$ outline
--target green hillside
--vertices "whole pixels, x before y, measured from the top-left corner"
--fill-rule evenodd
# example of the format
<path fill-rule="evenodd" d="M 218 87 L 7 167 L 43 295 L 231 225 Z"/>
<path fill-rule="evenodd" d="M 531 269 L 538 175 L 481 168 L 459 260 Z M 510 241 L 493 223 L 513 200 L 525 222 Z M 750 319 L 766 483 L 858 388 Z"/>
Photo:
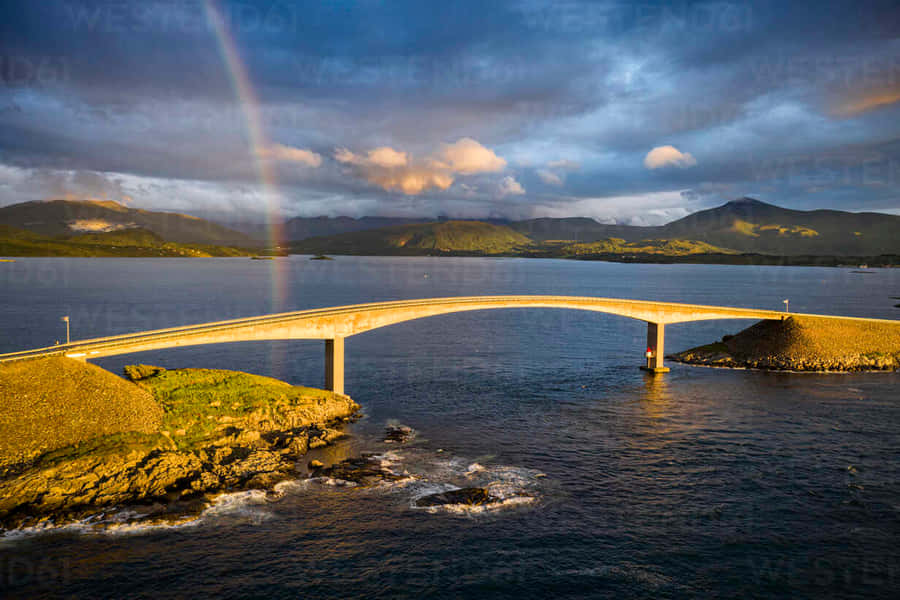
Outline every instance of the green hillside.
<path fill-rule="evenodd" d="M 569 243 L 565 242 L 545 242 L 546 246 L 560 256 L 565 257 L 585 257 L 595 255 L 620 254 L 638 254 L 676 256 L 682 256 L 696 254 L 736 254 L 734 250 L 714 246 L 705 242 L 690 240 L 644 240 L 636 242 L 628 242 L 620 238 L 609 238 L 609 239 L 592 242 Z"/>
<path fill-rule="evenodd" d="M 300 253 L 323 254 L 355 254 L 370 255 L 377 254 L 400 255 L 451 254 L 511 254 L 531 246 L 532 242 L 528 237 L 507 227 L 476 221 L 446 221 L 444 222 L 394 226 L 364 231 L 307 239 L 293 244 L 292 251 Z"/>
<path fill-rule="evenodd" d="M 717 208 L 698 212 L 662 227 L 660 237 L 695 239 L 741 251 L 786 256 L 806 254 L 815 255 L 872 255 L 900 253 L 900 216 L 874 213 L 854 213 L 830 210 L 801 211 L 786 209 L 749 198 L 742 198 Z"/>
<path fill-rule="evenodd" d="M 164 240 L 153 232 L 142 229 L 136 229 L 68 236 L 50 237 L 0 224 L 0 256 L 57 256 L 80 257 L 198 257 L 225 256 L 248 256 L 248 250 L 233 247 L 177 243 Z"/>
<path fill-rule="evenodd" d="M 135 209 L 110 201 L 87 201 L 51 200 L 20 203 L 0 208 L 0 223 L 18 229 L 23 229 L 42 236 L 53 237 L 112 232 L 139 228 L 152 232 L 164 240 L 181 244 L 251 247 L 259 246 L 259 242 L 246 235 L 207 220 L 183 214 Z"/>
<path fill-rule="evenodd" d="M 712 209 L 700 211 L 662 226 L 636 226 L 603 224 L 587 218 L 535 219 L 511 223 L 510 227 L 540 242 L 555 240 L 571 240 L 575 242 L 591 242 L 616 238 L 631 242 L 646 240 L 693 240 L 741 252 L 781 256 L 873 256 L 900 253 L 900 216 L 876 213 L 855 213 L 831 210 L 800 211 L 787 209 L 749 198 L 742 198 Z"/>

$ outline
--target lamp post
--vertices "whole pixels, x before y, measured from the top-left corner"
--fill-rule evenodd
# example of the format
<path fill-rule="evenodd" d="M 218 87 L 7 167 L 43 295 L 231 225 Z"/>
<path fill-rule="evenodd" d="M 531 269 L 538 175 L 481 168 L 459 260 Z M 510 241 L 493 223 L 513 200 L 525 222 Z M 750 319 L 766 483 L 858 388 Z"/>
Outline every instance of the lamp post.
<path fill-rule="evenodd" d="M 66 344 L 68 345 L 70 342 L 70 320 L 69 316 L 64 316 L 60 319 L 66 323 Z"/>
<path fill-rule="evenodd" d="M 783 302 L 785 306 L 785 312 L 789 312 L 789 299 L 784 299 Z"/>

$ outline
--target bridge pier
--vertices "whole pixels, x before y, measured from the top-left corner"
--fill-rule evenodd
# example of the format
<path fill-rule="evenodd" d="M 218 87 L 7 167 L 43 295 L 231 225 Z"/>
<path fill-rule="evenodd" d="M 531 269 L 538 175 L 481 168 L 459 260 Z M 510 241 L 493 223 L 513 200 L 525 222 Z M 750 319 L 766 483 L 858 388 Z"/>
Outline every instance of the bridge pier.
<path fill-rule="evenodd" d="M 325 389 L 332 391 L 339 394 L 344 394 L 344 337 L 336 337 L 335 339 L 325 339 Z"/>
<path fill-rule="evenodd" d="M 647 366 L 642 366 L 641 369 L 654 374 L 668 372 L 670 369 L 664 366 L 663 362 L 664 356 L 664 337 L 665 323 L 660 323 L 648 322 L 647 339 L 647 347 L 651 353 Z"/>

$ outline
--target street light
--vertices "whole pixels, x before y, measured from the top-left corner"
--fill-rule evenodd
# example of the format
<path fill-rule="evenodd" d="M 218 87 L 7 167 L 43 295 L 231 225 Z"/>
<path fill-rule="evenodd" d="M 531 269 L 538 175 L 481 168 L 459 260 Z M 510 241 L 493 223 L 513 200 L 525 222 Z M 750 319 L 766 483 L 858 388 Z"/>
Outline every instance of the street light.
<path fill-rule="evenodd" d="M 69 316 L 64 316 L 60 319 L 66 323 L 66 343 L 69 344 L 70 342 L 70 320 Z"/>
<path fill-rule="evenodd" d="M 789 301 L 788 299 L 784 299 L 783 302 L 785 306 L 785 312 L 789 312 Z"/>

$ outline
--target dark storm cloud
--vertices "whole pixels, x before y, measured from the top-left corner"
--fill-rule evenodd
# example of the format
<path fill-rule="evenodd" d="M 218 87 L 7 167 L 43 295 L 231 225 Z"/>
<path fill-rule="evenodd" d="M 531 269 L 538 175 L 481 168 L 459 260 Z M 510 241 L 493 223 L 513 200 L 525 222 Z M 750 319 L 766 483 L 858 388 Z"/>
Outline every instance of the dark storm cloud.
<path fill-rule="evenodd" d="M 0 161 L 17 183 L 4 185 L 1 203 L 30 199 L 16 194 L 41 194 L 47 169 L 66 174 L 81 171 L 123 175 L 137 202 L 168 207 L 179 193 L 199 204 L 220 193 L 226 202 L 252 210 L 260 200 L 258 172 L 249 147 L 247 100 L 237 95 L 207 8 L 222 16 L 250 76 L 259 104 L 253 108 L 272 142 L 317 158 L 309 164 L 284 159 L 276 165 L 286 209 L 305 214 L 363 212 L 484 215 L 577 212 L 605 217 L 619 209 L 627 219 L 639 196 L 657 202 L 662 215 L 751 193 L 787 206 L 896 209 L 900 128 L 900 13 L 891 2 L 542 2 L 318 2 L 159 0 L 141 2 L 50 0 L 31 3 L 5 2 L 0 38 Z M 384 190 L 333 158 L 337 147 L 362 155 L 381 146 L 407 156 L 406 175 L 447 176 L 446 168 L 432 164 L 442 145 L 471 137 L 508 161 L 502 173 L 452 174 L 453 184 L 446 190 L 427 189 L 413 197 Z M 643 162 L 651 149 L 670 146 L 696 163 L 674 162 L 650 169 Z M 564 159 L 578 169 L 558 167 Z"/>

